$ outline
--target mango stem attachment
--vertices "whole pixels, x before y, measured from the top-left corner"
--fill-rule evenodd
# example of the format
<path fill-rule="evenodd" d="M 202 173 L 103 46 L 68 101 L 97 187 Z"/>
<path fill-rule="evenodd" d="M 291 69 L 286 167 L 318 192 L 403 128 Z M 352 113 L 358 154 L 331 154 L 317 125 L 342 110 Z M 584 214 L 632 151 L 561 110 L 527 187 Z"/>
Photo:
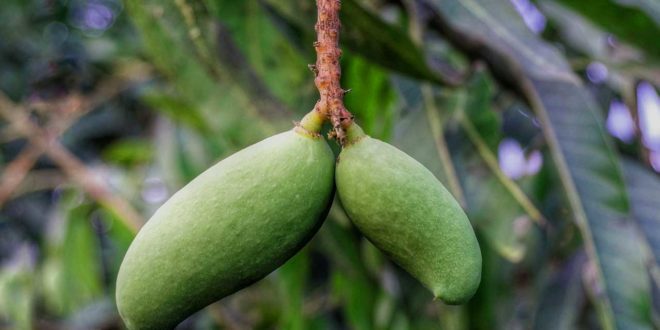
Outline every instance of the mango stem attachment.
<path fill-rule="evenodd" d="M 345 129 L 346 135 L 345 141 L 342 146 L 346 147 L 351 145 L 357 142 L 367 136 L 364 132 L 360 126 L 359 126 L 354 122 L 353 122 Z"/>
<path fill-rule="evenodd" d="M 305 134 L 312 137 L 321 137 L 320 133 L 319 133 L 326 118 L 321 115 L 318 111 L 313 110 L 305 115 L 300 122 L 295 122 L 295 130 L 300 133 Z"/>
<path fill-rule="evenodd" d="M 314 110 L 330 121 L 333 127 L 329 137 L 338 139 L 342 146 L 346 140 L 346 130 L 353 121 L 353 116 L 345 107 L 343 100 L 346 90 L 342 89 L 340 83 L 341 73 L 340 58 L 342 53 L 339 47 L 340 22 L 339 15 L 341 4 L 339 0 L 316 0 L 318 14 L 315 28 L 317 35 L 317 40 L 314 44 L 317 55 L 316 64 L 309 66 L 315 74 L 315 85 L 319 91 L 320 97 L 315 106 Z"/>

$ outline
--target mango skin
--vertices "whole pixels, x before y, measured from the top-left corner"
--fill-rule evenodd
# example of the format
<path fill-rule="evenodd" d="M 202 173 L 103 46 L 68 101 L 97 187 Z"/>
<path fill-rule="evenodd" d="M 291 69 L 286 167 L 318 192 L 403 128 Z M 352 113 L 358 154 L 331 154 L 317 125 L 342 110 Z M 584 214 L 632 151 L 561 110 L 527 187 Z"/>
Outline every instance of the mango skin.
<path fill-rule="evenodd" d="M 417 161 L 398 149 L 386 143 L 366 136 L 364 136 L 344 148 L 340 153 L 336 169 L 336 181 L 338 195 L 351 220 L 364 235 L 390 258 L 431 290 L 434 296 L 449 304 L 462 304 L 472 297 L 480 284 L 482 261 L 481 251 L 470 222 L 459 204 L 430 171 Z"/>
<path fill-rule="evenodd" d="M 225 159 L 204 172 L 175 194 L 158 210 L 137 235 L 126 254 L 118 274 L 116 296 L 119 312 L 128 329 L 170 329 L 201 308 L 261 279 L 281 265 L 301 249 L 318 230 L 326 215 L 334 195 L 334 156 L 324 139 L 294 129 L 263 140 Z"/>

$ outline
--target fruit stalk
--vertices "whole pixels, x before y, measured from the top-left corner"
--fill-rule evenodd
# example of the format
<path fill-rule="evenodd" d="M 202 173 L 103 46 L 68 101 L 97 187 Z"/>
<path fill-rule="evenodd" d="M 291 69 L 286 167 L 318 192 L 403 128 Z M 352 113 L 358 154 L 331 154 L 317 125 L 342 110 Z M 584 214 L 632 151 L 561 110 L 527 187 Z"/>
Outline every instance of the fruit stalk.
<path fill-rule="evenodd" d="M 353 116 L 344 106 L 343 97 L 347 91 L 342 89 L 340 85 L 341 71 L 340 63 L 341 51 L 339 47 L 340 24 L 339 13 L 341 5 L 339 0 L 316 0 L 318 13 L 315 29 L 317 33 L 317 40 L 314 44 L 317 55 L 316 64 L 310 66 L 315 75 L 315 84 L 320 94 L 320 100 L 315 104 L 315 109 L 321 116 L 329 119 L 333 127 L 330 137 L 335 137 L 343 146 L 346 136 L 345 129 L 351 125 Z"/>

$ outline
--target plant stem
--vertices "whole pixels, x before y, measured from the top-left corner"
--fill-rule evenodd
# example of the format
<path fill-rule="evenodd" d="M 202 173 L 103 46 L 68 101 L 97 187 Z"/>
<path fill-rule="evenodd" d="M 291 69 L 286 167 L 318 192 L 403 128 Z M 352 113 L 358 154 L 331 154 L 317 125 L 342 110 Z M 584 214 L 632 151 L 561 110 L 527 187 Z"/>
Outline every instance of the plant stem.
<path fill-rule="evenodd" d="M 317 33 L 317 40 L 314 44 L 317 54 L 317 60 L 315 65 L 310 66 L 316 76 L 315 84 L 320 94 L 320 99 L 316 104 L 315 108 L 323 117 L 328 118 L 333 126 L 332 135 L 338 140 L 340 144 L 344 145 L 346 134 L 345 129 L 351 125 L 353 116 L 344 106 L 343 97 L 346 92 L 340 87 L 341 69 L 339 60 L 342 52 L 339 48 L 339 37 L 341 24 L 339 17 L 339 12 L 341 5 L 339 0 L 317 0 L 317 6 L 318 14 L 315 29 Z"/>

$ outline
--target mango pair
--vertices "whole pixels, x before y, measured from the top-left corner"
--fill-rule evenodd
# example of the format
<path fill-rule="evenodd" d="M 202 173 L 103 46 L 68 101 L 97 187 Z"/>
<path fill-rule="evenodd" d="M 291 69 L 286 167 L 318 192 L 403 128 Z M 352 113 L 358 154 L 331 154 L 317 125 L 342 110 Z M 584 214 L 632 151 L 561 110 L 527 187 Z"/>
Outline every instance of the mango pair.
<path fill-rule="evenodd" d="M 333 153 L 319 133 L 323 119 L 315 112 L 311 112 L 292 130 L 273 136 L 240 151 L 208 169 L 175 194 L 158 210 L 137 235 L 124 258 L 118 275 L 116 298 L 120 314 L 129 329 L 171 329 L 196 311 L 261 279 L 283 264 L 303 247 L 319 229 L 332 202 L 335 184 L 342 204 L 358 229 L 375 245 L 445 302 L 455 304 L 467 301 L 477 289 L 481 274 L 481 254 L 472 228 L 462 209 L 440 182 L 422 165 L 391 145 L 366 136 L 355 123 L 347 131 L 347 141 L 336 162 Z"/>

